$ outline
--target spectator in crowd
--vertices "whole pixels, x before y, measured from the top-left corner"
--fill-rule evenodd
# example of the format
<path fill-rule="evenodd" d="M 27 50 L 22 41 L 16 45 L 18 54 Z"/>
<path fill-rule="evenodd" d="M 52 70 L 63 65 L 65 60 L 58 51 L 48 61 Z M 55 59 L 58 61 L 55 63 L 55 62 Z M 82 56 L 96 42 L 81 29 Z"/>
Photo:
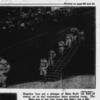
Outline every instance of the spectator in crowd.
<path fill-rule="evenodd" d="M 5 76 L 5 73 L 9 72 L 10 68 L 10 66 L 6 60 L 0 57 L 0 83 L 1 87 L 6 87 L 6 82 L 7 76 Z"/>

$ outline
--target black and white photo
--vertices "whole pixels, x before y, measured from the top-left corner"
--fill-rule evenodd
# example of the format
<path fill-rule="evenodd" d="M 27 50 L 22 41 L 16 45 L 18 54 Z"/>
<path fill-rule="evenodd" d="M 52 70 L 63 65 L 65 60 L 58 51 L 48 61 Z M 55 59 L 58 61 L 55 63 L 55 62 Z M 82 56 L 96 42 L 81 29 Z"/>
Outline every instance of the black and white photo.
<path fill-rule="evenodd" d="M 95 16 L 96 14 L 95 7 L 80 7 L 72 6 L 74 7 L 68 6 L 25 6 L 0 6 L 0 88 L 27 88 L 38 89 L 49 88 L 54 89 L 58 88 L 59 89 L 63 88 L 74 89 L 82 89 L 80 88 L 87 89 L 92 89 L 96 88 L 96 67 L 95 63 L 96 45 L 96 20 Z"/>

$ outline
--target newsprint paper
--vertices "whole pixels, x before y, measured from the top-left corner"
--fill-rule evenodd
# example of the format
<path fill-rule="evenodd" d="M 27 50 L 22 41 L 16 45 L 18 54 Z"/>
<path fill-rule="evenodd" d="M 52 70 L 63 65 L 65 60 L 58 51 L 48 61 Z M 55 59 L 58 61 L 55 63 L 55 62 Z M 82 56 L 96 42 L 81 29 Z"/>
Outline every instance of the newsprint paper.
<path fill-rule="evenodd" d="M 99 33 L 100 31 L 99 2 L 92 0 L 0 0 L 0 100 L 99 100 L 99 87 L 100 80 L 99 82 L 100 66 L 99 60 L 100 58 L 99 54 L 100 46 L 100 37 Z"/>

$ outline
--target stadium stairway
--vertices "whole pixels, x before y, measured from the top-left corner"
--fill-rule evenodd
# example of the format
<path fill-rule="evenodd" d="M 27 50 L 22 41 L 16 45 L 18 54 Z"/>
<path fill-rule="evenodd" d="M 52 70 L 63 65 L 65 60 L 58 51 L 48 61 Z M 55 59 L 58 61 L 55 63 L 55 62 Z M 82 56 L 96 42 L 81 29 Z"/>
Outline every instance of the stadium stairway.
<path fill-rule="evenodd" d="M 64 68 L 69 66 L 67 66 L 68 64 L 71 60 L 73 56 L 74 56 L 78 49 L 81 44 L 81 40 L 79 40 L 81 39 L 77 40 L 72 43 L 72 47 L 71 48 L 65 47 L 65 50 L 63 55 L 58 57 L 56 61 L 55 62 L 54 66 L 49 66 L 48 70 L 47 75 L 45 78 L 45 81 L 56 81 L 62 79 L 62 73 Z"/>

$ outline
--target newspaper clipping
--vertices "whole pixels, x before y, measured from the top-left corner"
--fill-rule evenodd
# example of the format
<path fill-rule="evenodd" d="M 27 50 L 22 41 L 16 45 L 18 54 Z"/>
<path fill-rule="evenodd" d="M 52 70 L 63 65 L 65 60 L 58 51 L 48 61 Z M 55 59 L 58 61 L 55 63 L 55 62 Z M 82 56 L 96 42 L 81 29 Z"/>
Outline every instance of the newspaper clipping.
<path fill-rule="evenodd" d="M 40 0 L 34 1 L 21 1 L 1 0 L 0 3 L 0 100 L 100 100 L 96 98 L 96 78 L 97 80 L 96 73 L 97 75 L 96 66 L 97 68 L 96 59 L 96 32 L 97 34 L 96 27 L 97 23 L 96 22 L 96 10 L 97 12 L 96 3 L 92 0 L 82 0 L 70 0 L 66 1 L 50 0 L 45 1 Z"/>

